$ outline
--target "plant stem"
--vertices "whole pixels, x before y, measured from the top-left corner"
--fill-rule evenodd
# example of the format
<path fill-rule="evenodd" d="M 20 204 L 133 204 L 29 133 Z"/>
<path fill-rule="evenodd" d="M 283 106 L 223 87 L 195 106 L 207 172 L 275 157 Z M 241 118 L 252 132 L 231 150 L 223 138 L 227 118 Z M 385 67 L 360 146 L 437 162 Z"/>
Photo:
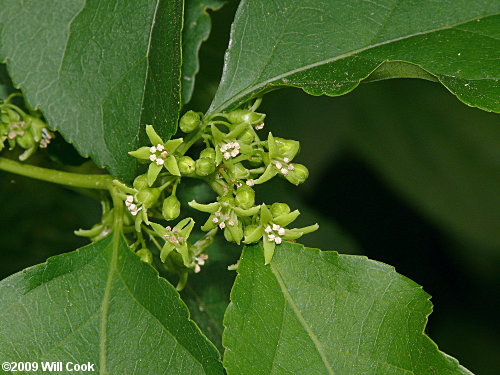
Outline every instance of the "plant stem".
<path fill-rule="evenodd" d="M 68 186 L 80 188 L 109 190 L 112 184 L 113 178 L 108 175 L 91 175 L 66 172 L 29 165 L 14 161 L 6 158 L 0 157 L 0 169 L 9 172 L 28 177 L 40 180 Z"/>

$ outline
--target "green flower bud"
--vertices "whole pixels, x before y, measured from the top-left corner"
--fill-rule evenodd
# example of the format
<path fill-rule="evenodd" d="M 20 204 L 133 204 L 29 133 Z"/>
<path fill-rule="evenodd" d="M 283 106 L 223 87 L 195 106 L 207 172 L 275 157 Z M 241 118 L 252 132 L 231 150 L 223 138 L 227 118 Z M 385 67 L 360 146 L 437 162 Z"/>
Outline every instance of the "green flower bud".
<path fill-rule="evenodd" d="M 235 163 L 230 169 L 231 176 L 237 179 L 245 179 L 249 177 L 250 175 L 249 171 L 240 163 Z"/>
<path fill-rule="evenodd" d="M 235 206 L 235 200 L 231 196 L 227 195 L 218 199 L 218 202 L 222 204 L 228 204 L 230 206 Z"/>
<path fill-rule="evenodd" d="M 255 134 L 253 130 L 251 128 L 247 128 L 238 138 L 238 140 L 244 143 L 249 144 L 253 142 L 255 138 Z"/>
<path fill-rule="evenodd" d="M 170 196 L 164 200 L 162 208 L 162 213 L 165 219 L 168 220 L 173 220 L 177 218 L 180 214 L 181 203 L 180 202 L 175 195 Z"/>
<path fill-rule="evenodd" d="M 282 215 L 290 213 L 291 209 L 290 208 L 287 204 L 283 203 L 273 203 L 271 206 L 270 210 L 273 217 L 277 217 Z"/>
<path fill-rule="evenodd" d="M 178 159 L 178 164 L 179 170 L 182 175 L 187 175 L 191 174 L 195 172 L 195 162 L 191 157 L 187 156 L 182 156 L 182 157 Z"/>
<path fill-rule="evenodd" d="M 299 151 L 300 147 L 300 143 L 297 141 L 284 139 L 282 138 L 274 137 L 275 142 L 282 157 L 286 157 L 290 159 L 293 159 Z"/>
<path fill-rule="evenodd" d="M 150 264 L 152 264 L 153 258 L 152 254 L 150 250 L 146 248 L 142 248 L 136 252 L 136 255 L 144 262 Z"/>
<path fill-rule="evenodd" d="M 247 209 L 253 206 L 255 202 L 255 191 L 250 187 L 246 185 L 241 185 L 243 186 L 239 187 L 237 191 L 235 196 L 235 200 L 237 205 L 242 208 Z"/>
<path fill-rule="evenodd" d="M 143 174 L 136 177 L 133 183 L 133 187 L 137 190 L 142 190 L 149 187 L 147 179 L 147 174 Z"/>
<path fill-rule="evenodd" d="M 216 152 L 214 148 L 205 148 L 200 154 L 200 158 L 206 158 L 210 159 L 215 160 L 216 156 Z"/>
<path fill-rule="evenodd" d="M 146 209 L 151 207 L 155 204 L 159 197 L 162 191 L 158 188 L 145 188 L 137 193 L 136 197 L 139 202 L 141 202 Z"/>
<path fill-rule="evenodd" d="M 303 183 L 308 177 L 309 173 L 308 169 L 303 165 L 301 164 L 293 164 L 294 168 L 294 169 L 288 173 L 285 177 L 288 181 L 296 185 Z"/>
<path fill-rule="evenodd" d="M 196 161 L 196 167 L 195 165 L 196 173 L 197 175 L 202 176 L 207 176 L 211 174 L 215 171 L 215 163 L 213 159 L 205 158 L 201 158 Z"/>
<path fill-rule="evenodd" d="M 187 111 L 182 117 L 180 121 L 180 126 L 181 130 L 185 133 L 189 133 L 192 132 L 198 128 L 201 122 L 201 119 L 199 114 L 193 111 Z"/>
<path fill-rule="evenodd" d="M 17 142 L 21 147 L 25 149 L 29 149 L 35 146 L 35 141 L 31 132 L 29 131 L 25 131 L 23 135 L 16 138 Z"/>
<path fill-rule="evenodd" d="M 256 124 L 261 122 L 265 119 L 265 114 L 258 113 L 247 110 L 236 110 L 228 113 L 227 119 L 234 124 L 244 123 L 243 122 L 250 124 Z"/>

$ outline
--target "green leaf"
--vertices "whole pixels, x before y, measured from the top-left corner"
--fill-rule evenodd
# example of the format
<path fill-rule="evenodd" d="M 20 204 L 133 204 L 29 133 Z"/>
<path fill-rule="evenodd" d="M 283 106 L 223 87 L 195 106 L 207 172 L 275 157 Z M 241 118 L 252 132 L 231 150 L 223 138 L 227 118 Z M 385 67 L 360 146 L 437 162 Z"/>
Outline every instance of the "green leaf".
<path fill-rule="evenodd" d="M 500 43 L 498 38 L 500 2 L 493 0 L 474 1 L 464 0 L 445 0 L 437 2 L 433 0 L 411 1 L 386 0 L 380 1 L 319 0 L 267 2 L 263 0 L 241 1 L 234 21 L 222 79 L 210 111 L 217 112 L 234 107 L 263 92 L 282 86 L 298 87 L 311 94 L 337 96 L 351 91 L 374 71 L 375 79 L 407 76 L 438 80 L 466 104 L 490 111 L 500 112 L 500 90 L 499 71 Z"/>
<path fill-rule="evenodd" d="M 223 342 L 226 349 L 224 364 L 229 375 L 292 374 L 378 374 L 382 375 L 411 374 L 471 374 L 454 359 L 439 351 L 436 345 L 423 332 L 432 307 L 427 294 L 414 282 L 396 273 L 392 267 L 363 257 L 309 249 L 297 244 L 285 243 L 277 247 L 271 264 L 265 267 L 262 246 L 258 245 L 245 248 L 238 269 L 238 275 L 231 294 L 231 303 L 225 315 Z"/>
<path fill-rule="evenodd" d="M 21 88 L 31 106 L 41 109 L 50 126 L 60 131 L 67 140 L 72 143 L 83 156 L 90 155 L 98 165 L 107 167 L 112 174 L 124 179 L 131 179 L 136 173 L 136 161 L 126 153 L 146 143 L 144 126 L 151 123 L 166 140 L 175 132 L 180 102 L 180 38 L 182 23 L 182 0 L 142 0 L 130 2 L 115 0 L 87 1 L 81 0 L 45 0 L 42 7 L 37 0 L 24 1 L 21 7 L 17 0 L 3 0 L 0 15 L 0 59 L 7 63 L 10 75 L 15 85 Z"/>
<path fill-rule="evenodd" d="M 218 10 L 224 5 L 225 1 L 221 0 L 186 0 L 185 5 L 184 26 L 182 36 L 183 64 L 182 65 L 182 102 L 187 103 L 190 101 L 193 91 L 195 83 L 195 77 L 199 70 L 198 54 L 202 43 L 207 40 L 210 34 L 211 26 L 211 19 L 208 10 Z"/>
<path fill-rule="evenodd" d="M 114 235 L 73 252 L 50 258 L 47 263 L 31 267 L 0 282 L 0 358 L 12 361 L 88 361 L 95 364 L 97 374 L 161 374 L 223 374 L 218 352 L 189 318 L 188 310 L 173 287 L 163 279 L 159 278 L 157 272 L 131 252 L 121 236 Z"/>

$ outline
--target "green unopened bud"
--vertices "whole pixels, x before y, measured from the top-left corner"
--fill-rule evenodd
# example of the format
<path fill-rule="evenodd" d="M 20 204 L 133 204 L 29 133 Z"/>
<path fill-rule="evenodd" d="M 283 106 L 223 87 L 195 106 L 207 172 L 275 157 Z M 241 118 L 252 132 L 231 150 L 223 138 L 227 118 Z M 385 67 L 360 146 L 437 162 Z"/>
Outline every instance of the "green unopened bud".
<path fill-rule="evenodd" d="M 231 196 L 227 195 L 218 199 L 218 202 L 222 204 L 226 204 L 230 206 L 235 206 L 235 200 Z"/>
<path fill-rule="evenodd" d="M 196 161 L 196 165 L 195 170 L 196 168 L 196 174 L 200 176 L 207 176 L 211 174 L 215 171 L 215 163 L 213 159 L 205 158 L 201 158 Z"/>
<path fill-rule="evenodd" d="M 149 187 L 146 174 L 145 174 L 137 176 L 134 180 L 133 185 L 133 187 L 137 190 L 142 190 Z"/>
<path fill-rule="evenodd" d="M 235 197 L 235 201 L 238 206 L 242 208 L 247 209 L 253 206 L 254 206 L 255 200 L 255 191 L 250 187 L 246 185 L 241 185 L 243 186 L 239 187 L 236 193 Z"/>
<path fill-rule="evenodd" d="M 27 116 L 27 123 L 29 122 L 31 126 L 31 130 L 35 141 L 40 142 L 42 138 L 43 130 L 48 126 L 40 119 L 35 117 L 29 116 Z"/>
<path fill-rule="evenodd" d="M 201 122 L 201 119 L 199 114 L 193 111 L 187 111 L 182 117 L 180 121 L 180 125 L 181 131 L 185 132 L 183 133 L 188 133 L 192 132 L 198 128 Z"/>
<path fill-rule="evenodd" d="M 195 172 L 195 162 L 191 157 L 187 156 L 182 156 L 182 157 L 178 159 L 178 164 L 179 170 L 182 175 L 187 175 L 191 174 Z"/>
<path fill-rule="evenodd" d="M 237 179 L 245 179 L 249 177 L 250 175 L 249 171 L 240 163 L 235 163 L 237 164 L 232 165 L 230 169 L 230 170 L 232 177 L 236 178 Z"/>
<path fill-rule="evenodd" d="M 162 213 L 163 215 L 166 220 L 173 220 L 177 218 L 180 214 L 181 203 L 180 202 L 175 195 L 170 196 L 164 200 L 162 209 Z"/>
<path fill-rule="evenodd" d="M 288 181 L 296 185 L 303 183 L 308 177 L 309 176 L 309 172 L 307 168 L 304 165 L 300 164 L 293 164 L 294 169 L 288 173 L 285 177 Z"/>
<path fill-rule="evenodd" d="M 162 191 L 158 188 L 146 188 L 138 192 L 136 197 L 139 202 L 141 202 L 146 209 L 151 207 L 155 204 L 159 197 Z"/>
<path fill-rule="evenodd" d="M 210 159 L 215 160 L 216 156 L 216 152 L 214 148 L 207 148 L 200 152 L 200 158 L 206 158 Z"/>
<path fill-rule="evenodd" d="M 23 135 L 16 138 L 17 142 L 21 147 L 25 149 L 29 149 L 35 146 L 35 141 L 31 132 L 29 131 L 25 131 Z"/>
<path fill-rule="evenodd" d="M 247 128 L 238 138 L 238 141 L 248 144 L 252 143 L 253 142 L 255 138 L 255 134 L 253 130 L 251 128 Z"/>
<path fill-rule="evenodd" d="M 297 141 L 284 139 L 282 138 L 275 137 L 274 139 L 278 148 L 279 152 L 282 156 L 282 157 L 286 157 L 290 159 L 293 159 L 299 151 L 300 147 L 300 143 Z"/>
<path fill-rule="evenodd" d="M 153 256 L 150 250 L 146 248 L 142 248 L 136 252 L 136 255 L 144 262 L 150 264 L 152 264 L 153 260 Z"/>
<path fill-rule="evenodd" d="M 290 213 L 291 209 L 290 208 L 287 204 L 283 203 L 273 203 L 271 206 L 270 210 L 273 217 L 277 217 L 282 215 Z"/>
<path fill-rule="evenodd" d="M 264 118 L 265 118 L 265 114 L 258 113 L 247 110 L 243 110 L 239 109 L 241 110 L 236 110 L 229 113 L 227 118 L 231 123 L 236 124 L 242 123 L 244 122 L 250 124 L 255 124 L 263 122 Z"/>

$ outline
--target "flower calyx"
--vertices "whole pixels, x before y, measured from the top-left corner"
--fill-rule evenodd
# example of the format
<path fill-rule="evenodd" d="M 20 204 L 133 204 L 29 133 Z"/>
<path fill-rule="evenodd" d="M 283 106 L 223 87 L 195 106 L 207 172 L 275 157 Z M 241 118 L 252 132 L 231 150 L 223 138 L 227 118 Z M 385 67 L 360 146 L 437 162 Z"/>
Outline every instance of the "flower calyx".
<path fill-rule="evenodd" d="M 275 203 L 269 208 L 265 204 L 261 205 L 260 216 L 254 225 L 247 228 L 245 232 L 245 238 L 243 242 L 248 244 L 258 242 L 262 237 L 264 249 L 265 264 L 269 264 L 272 259 L 276 245 L 280 245 L 285 240 L 294 240 L 300 238 L 302 235 L 313 232 L 319 228 L 318 224 L 313 225 L 301 228 L 287 229 L 286 227 L 296 219 L 300 213 L 298 210 L 292 211 L 283 203 Z M 273 211 L 276 215 L 273 216 Z"/>
<path fill-rule="evenodd" d="M 181 176 L 176 155 L 174 154 L 176 150 L 183 142 L 183 138 L 172 139 L 166 142 L 165 143 L 155 131 L 151 125 L 146 125 L 146 132 L 152 145 L 149 147 L 145 146 L 128 153 L 132 156 L 141 160 L 150 161 L 150 163 L 147 174 L 147 178 L 149 186 L 153 185 L 162 169 L 164 168 L 171 174 L 175 176 Z"/>

